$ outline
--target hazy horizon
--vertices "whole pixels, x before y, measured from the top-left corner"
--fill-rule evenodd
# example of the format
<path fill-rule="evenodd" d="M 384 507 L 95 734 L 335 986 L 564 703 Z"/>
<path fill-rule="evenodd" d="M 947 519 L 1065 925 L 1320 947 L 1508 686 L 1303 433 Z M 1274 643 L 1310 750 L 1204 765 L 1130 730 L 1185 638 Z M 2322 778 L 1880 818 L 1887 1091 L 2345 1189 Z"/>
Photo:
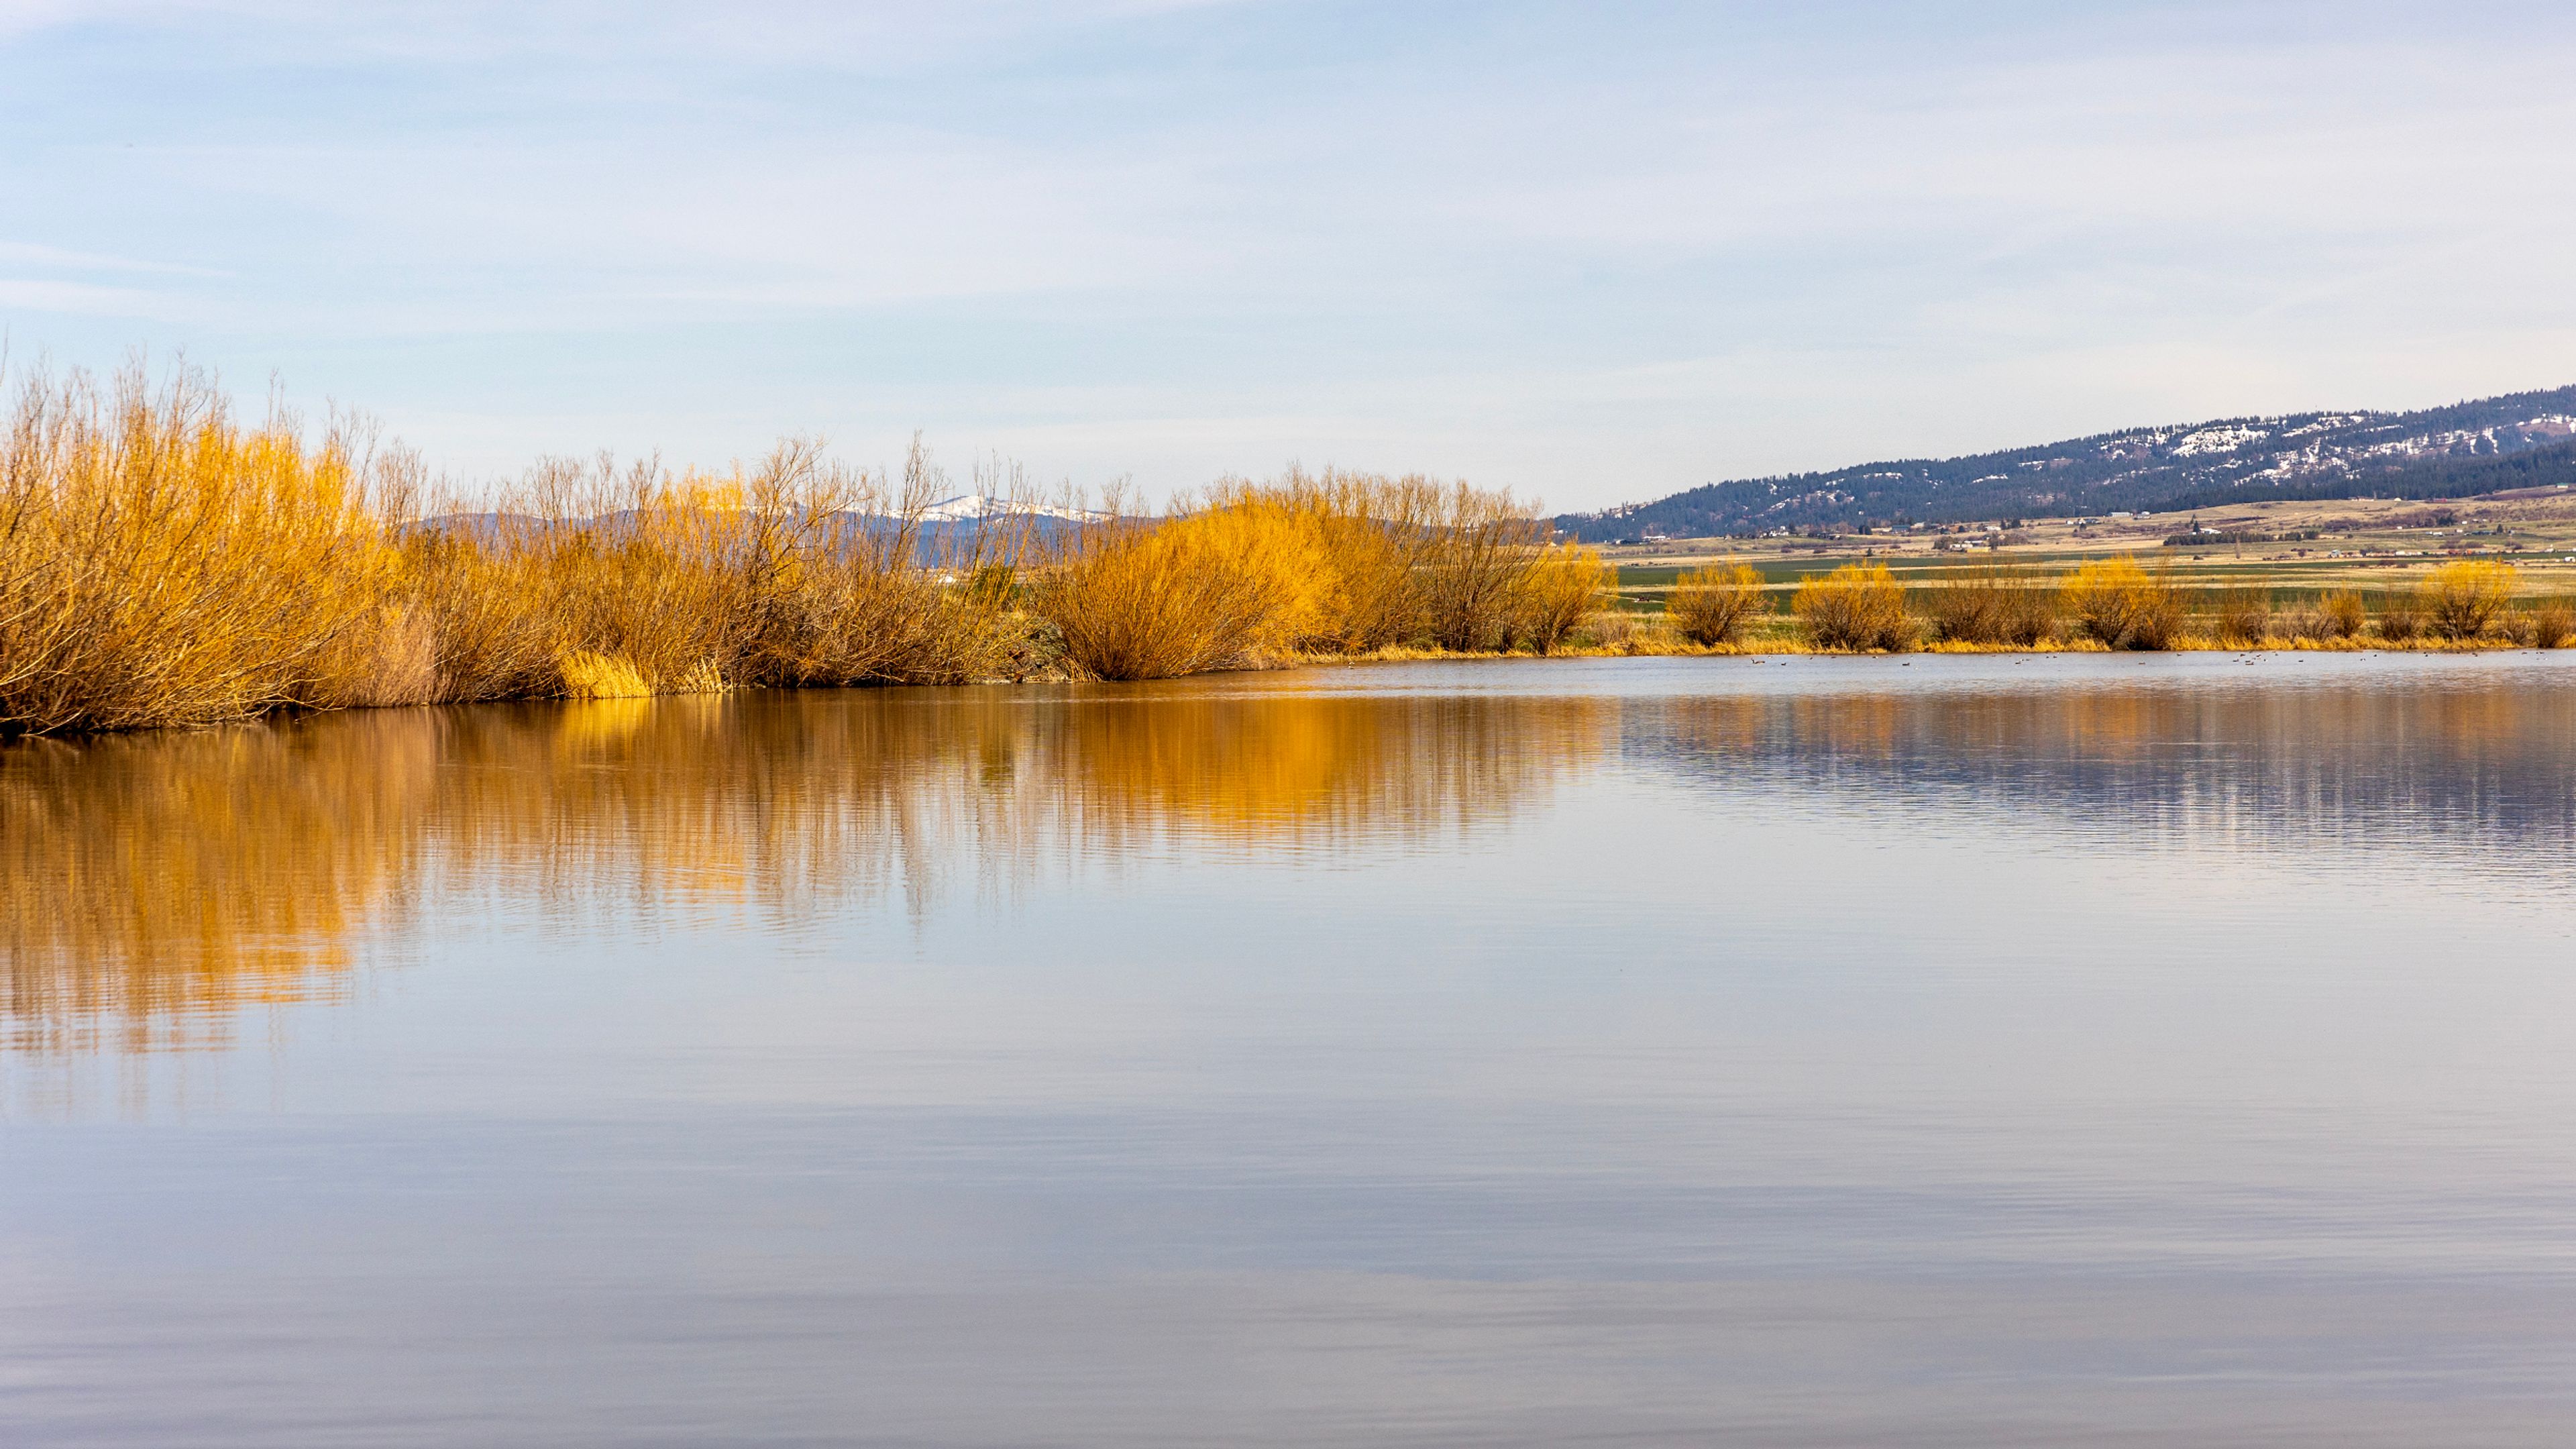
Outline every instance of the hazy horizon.
<path fill-rule="evenodd" d="M 1297 462 L 1465 476 L 1582 510 L 1734 477 L 2016 446 L 2144 424 L 2316 408 L 2413 408 L 2576 381 L 2576 306 L 2557 279 L 2569 222 L 2576 16 L 2541 6 L 2265 5 L 1649 6 L 1129 3 L 692 7 L 144 4 L 0 3 L 0 110 L 16 143 L 0 153 L 0 316 L 14 369 L 188 354 L 245 396 L 358 406 L 466 480 L 598 448 L 717 466 L 789 433 L 822 433 L 855 462 L 893 463 L 919 428 L 956 472 L 994 451 L 1083 486 L 1130 474 L 1150 494 Z"/>

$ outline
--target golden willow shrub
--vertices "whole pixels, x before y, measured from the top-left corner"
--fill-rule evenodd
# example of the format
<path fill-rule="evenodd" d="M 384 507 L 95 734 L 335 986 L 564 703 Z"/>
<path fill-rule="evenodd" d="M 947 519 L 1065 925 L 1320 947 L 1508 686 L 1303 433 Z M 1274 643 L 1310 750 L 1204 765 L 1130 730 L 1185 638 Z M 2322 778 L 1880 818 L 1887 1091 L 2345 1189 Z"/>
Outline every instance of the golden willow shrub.
<path fill-rule="evenodd" d="M 2322 598 L 2318 608 L 2321 639 L 2357 639 L 2363 634 L 2368 620 L 2366 607 L 2360 594 L 2349 589 L 2327 592 Z"/>
<path fill-rule="evenodd" d="M 1505 494 L 1430 481 L 1294 472 L 1268 484 L 1230 480 L 1168 518 L 1139 517 L 1113 497 L 1100 520 L 1063 529 L 1031 548 L 1030 606 L 1058 635 L 1069 667 L 1102 680 L 1163 678 L 1314 654 L 1348 654 L 1399 645 L 1479 652 L 1525 649 L 1545 654 L 1562 645 L 1598 603 L 1611 577 L 1595 550 L 1551 545 L 1548 527 Z"/>
<path fill-rule="evenodd" d="M 2184 609 L 2178 592 L 2163 574 L 2151 574 L 2131 558 L 2121 556 L 2084 563 L 2070 573 L 2062 589 L 2063 608 L 2082 635 L 2113 649 L 2162 650 L 2171 647 L 2180 633 Z"/>
<path fill-rule="evenodd" d="M 2517 575 L 2512 565 L 2488 560 L 2461 560 L 2435 567 L 2420 586 L 2418 596 L 2427 627 L 2433 634 L 2449 640 L 2474 640 L 2487 632 L 2501 617 L 2513 593 Z"/>
<path fill-rule="evenodd" d="M 200 377 L 183 373 L 155 391 L 137 371 L 103 390 L 82 374 L 23 386 L 0 441 L 0 732 L 116 730 L 237 720 L 273 710 L 526 697 L 602 697 L 738 686 L 960 681 L 1027 669 L 1026 637 L 1007 574 L 1010 526 L 927 532 L 919 517 L 942 481 L 917 448 L 899 488 L 821 460 L 814 444 L 791 441 L 750 472 L 672 477 L 655 465 L 545 463 L 495 508 L 423 518 L 417 462 L 398 452 L 376 456 L 345 426 L 309 447 L 290 416 L 243 427 Z"/>
<path fill-rule="evenodd" d="M 1746 565 L 1710 565 L 1681 573 L 1667 599 L 1666 612 L 1674 631 L 1687 641 L 1705 647 L 1731 645 L 1753 620 L 1767 611 L 1768 602 L 1761 573 Z"/>
<path fill-rule="evenodd" d="M 900 488 L 824 460 L 812 441 L 789 440 L 746 474 L 668 476 L 650 462 L 625 469 L 549 461 L 489 514 L 457 515 L 414 530 L 407 547 L 411 585 L 434 628 L 446 698 L 485 699 L 553 695 L 584 698 L 709 691 L 740 686 L 966 681 L 1006 671 L 1017 642 L 1007 581 L 996 587 L 987 572 L 1009 549 L 1007 527 L 928 539 L 919 516 L 941 481 L 916 446 Z"/>
<path fill-rule="evenodd" d="M 1804 575 L 1792 599 L 1792 610 L 1805 626 L 1811 642 L 1824 649 L 1901 650 L 1912 644 L 1913 624 L 1905 608 L 1905 593 L 1885 564 L 1847 563 L 1824 576 Z"/>
<path fill-rule="evenodd" d="M 1043 570 L 1032 583 L 1032 608 L 1059 632 L 1066 661 L 1086 676 L 1108 680 L 1158 679 L 1252 664 L 1287 650 L 1310 625 L 1313 556 L 1293 510 L 1272 500 L 1248 500 L 1161 520 L 1125 515 L 1114 498 L 1107 519 L 1066 527 L 1042 548 Z"/>
<path fill-rule="evenodd" d="M 1946 642 L 1982 646 L 2035 647 L 2055 634 L 2058 626 L 2056 585 L 2020 570 L 1989 566 L 1962 574 L 1925 590 L 1921 601 L 1934 638 Z"/>
<path fill-rule="evenodd" d="M 275 417 L 254 428 L 234 423 L 222 398 L 191 373 L 154 392 L 135 370 L 103 390 L 85 375 L 32 381 L 20 391 L 0 444 L 0 731 L 117 730 L 235 720 L 287 705 L 362 702 L 386 681 L 421 683 L 415 626 L 388 594 L 397 560 L 368 502 L 369 472 L 349 434 L 336 430 L 307 450 L 292 419 Z"/>
<path fill-rule="evenodd" d="M 1534 578 L 1551 536 L 1549 526 L 1521 507 L 1508 492 L 1476 491 L 1461 481 L 1435 498 L 1420 525 L 1425 533 L 1423 556 L 1416 578 L 1421 592 L 1428 643 L 1453 652 L 1482 652 L 1509 649 L 1527 632 Z"/>
<path fill-rule="evenodd" d="M 1328 470 L 1315 476 L 1295 468 L 1267 484 L 1228 479 L 1211 493 L 1211 507 L 1251 507 L 1301 535 L 1296 549 L 1311 556 L 1315 565 L 1295 609 L 1296 646 L 1305 652 L 1351 654 L 1420 641 L 1427 629 L 1425 593 L 1418 574 L 1431 557 L 1444 489 L 1419 476 L 1393 479 Z"/>
<path fill-rule="evenodd" d="M 794 687 L 894 683 L 963 683 L 1026 671 L 1027 632 L 1017 613 L 1014 561 L 1025 551 L 1026 514 L 1009 515 L 962 530 L 930 530 L 921 518 L 947 484 L 916 439 L 900 483 L 890 485 L 822 458 L 818 444 L 802 440 L 781 444 L 747 479 L 746 530 L 731 544 L 736 569 L 748 582 L 746 648 L 734 670 L 740 683 Z"/>
<path fill-rule="evenodd" d="M 1020 678 L 1045 665 L 1032 617 L 1054 631 L 1068 669 L 1102 678 L 1147 678 L 1394 645 L 1550 651 L 1598 604 L 1610 575 L 1594 550 L 1553 546 L 1547 527 L 1507 495 L 1415 478 L 1293 473 L 1271 484 L 1228 484 L 1167 520 L 1111 512 L 1041 536 L 1027 511 L 981 527 L 923 522 L 946 483 L 917 445 L 898 483 L 828 462 L 812 442 L 788 441 L 753 468 L 673 475 L 654 463 L 546 461 L 495 504 L 428 510 L 414 459 L 372 453 L 346 428 L 309 447 L 291 417 L 245 428 L 194 374 L 153 390 L 136 371 L 104 393 L 82 376 L 24 387 L 0 447 L 0 732 L 111 730 L 241 719 L 272 710 L 535 697 L 606 698 L 735 688 Z"/>
<path fill-rule="evenodd" d="M 1532 557 L 1511 603 L 1505 646 L 1526 648 L 1543 656 L 1562 646 L 1595 610 L 1612 583 L 1612 573 L 1596 549 L 1574 546 L 1552 546 Z"/>

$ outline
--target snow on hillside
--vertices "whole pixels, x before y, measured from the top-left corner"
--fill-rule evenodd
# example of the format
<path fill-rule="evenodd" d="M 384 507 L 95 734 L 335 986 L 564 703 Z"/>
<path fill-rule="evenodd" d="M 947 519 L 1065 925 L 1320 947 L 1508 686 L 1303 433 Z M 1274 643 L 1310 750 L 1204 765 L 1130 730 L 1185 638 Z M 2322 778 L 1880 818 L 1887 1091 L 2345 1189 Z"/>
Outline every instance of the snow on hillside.
<path fill-rule="evenodd" d="M 1015 501 L 981 494 L 967 494 L 929 505 L 920 515 L 921 521 L 940 523 L 969 523 L 1009 517 L 1031 517 L 1078 521 L 1103 519 L 1110 515 L 1102 512 Z"/>
<path fill-rule="evenodd" d="M 1822 472 L 1712 483 L 1664 497 L 1555 520 L 1564 533 L 1591 542 L 1656 535 L 1684 537 L 1790 528 L 1851 528 L 2041 516 L 2077 516 L 2169 506 L 2215 506 L 2240 499 L 2337 496 L 2444 497 L 2576 483 L 2576 386 L 2396 413 L 2354 410 L 2218 419 L 2191 426 L 2134 428 L 2042 445 L 1946 459 L 1891 459 Z"/>
<path fill-rule="evenodd" d="M 2270 436 L 2268 430 L 2238 425 L 2206 428 L 2192 433 L 2175 443 L 2170 451 L 2173 456 L 2188 457 L 2233 451 Z"/>

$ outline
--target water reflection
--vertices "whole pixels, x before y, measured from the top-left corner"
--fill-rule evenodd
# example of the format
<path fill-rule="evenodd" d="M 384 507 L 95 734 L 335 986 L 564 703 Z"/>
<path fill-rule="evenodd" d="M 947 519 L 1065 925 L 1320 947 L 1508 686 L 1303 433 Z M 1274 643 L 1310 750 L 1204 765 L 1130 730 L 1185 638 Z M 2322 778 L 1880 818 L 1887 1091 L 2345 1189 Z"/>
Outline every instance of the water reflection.
<path fill-rule="evenodd" d="M 1928 668 L 1908 679 L 1817 688 L 1774 675 L 1668 671 L 1622 693 L 1397 692 L 1352 672 L 1140 687 L 842 692 L 372 712 L 194 734 L 15 744 L 0 755 L 0 1043 L 52 1052 L 222 1044 L 241 1008 L 332 999 L 347 992 L 361 947 L 399 953 L 422 911 L 470 914 L 521 901 L 558 918 L 613 914 L 616 930 L 734 918 L 770 931 L 880 900 L 920 913 L 962 885 L 989 903 L 1082 868 L 1108 871 L 1168 849 L 1306 854 L 1326 863 L 1364 863 L 1370 850 L 1468 839 L 1547 799 L 1555 784 L 1619 757 L 1654 778 L 1800 809 L 1825 796 L 1844 806 L 2010 816 L 2031 829 L 2096 831 L 2124 839 L 2450 847 L 2488 868 L 2563 873 L 2576 828 L 2576 715 L 2551 681 L 2499 670 L 2325 683 L 1958 680 Z"/>
<path fill-rule="evenodd" d="M 11 1046 L 88 1047 L 105 1035 L 126 1049 L 166 1045 L 193 1037 L 199 1025 L 240 1005 L 330 998 L 346 989 L 351 932 L 395 902 L 420 859 L 417 823 L 434 809 L 440 732 L 422 711 L 353 716 L 321 729 L 272 728 L 109 739 L 78 746 L 35 740 L 0 751 L 0 1037 Z"/>
<path fill-rule="evenodd" d="M 330 999 L 346 991 L 360 942 L 400 943 L 402 925 L 424 909 L 526 900 L 557 916 L 609 909 L 625 931 L 737 912 L 771 930 L 858 903 L 896 897 L 918 912 L 968 872 L 988 894 L 1026 887 L 1039 874 L 1171 845 L 1344 855 L 1456 836 L 1504 818 L 1609 747 L 1616 708 L 1600 700 L 1370 698 L 1166 688 L 843 692 L 373 712 L 195 734 L 24 744 L 0 751 L 0 1019 L 8 1046 L 61 1052 L 222 1043 L 240 1007 Z"/>
<path fill-rule="evenodd" d="M 2455 853 L 2449 864 L 2508 872 L 2565 871 L 2576 834 L 2576 716 L 2565 688 L 2503 674 L 2409 681 L 2355 679 L 2319 686 L 2049 688 L 1657 699 L 1633 702 L 1622 725 L 1625 751 L 1700 787 L 1732 792 L 1823 791 L 1881 807 L 1928 810 L 1954 820 L 2007 815 L 2055 832 L 2083 831 L 2131 845 L 2159 841 L 2343 852 L 2374 846 L 2423 858 L 2424 851 Z"/>

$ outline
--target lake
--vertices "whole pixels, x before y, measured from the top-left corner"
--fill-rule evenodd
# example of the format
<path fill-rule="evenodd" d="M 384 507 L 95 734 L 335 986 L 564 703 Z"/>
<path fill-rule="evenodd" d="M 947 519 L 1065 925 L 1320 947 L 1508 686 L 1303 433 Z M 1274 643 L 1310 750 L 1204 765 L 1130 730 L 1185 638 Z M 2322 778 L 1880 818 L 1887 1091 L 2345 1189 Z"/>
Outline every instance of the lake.
<path fill-rule="evenodd" d="M 1128 685 L 855 691 L 366 712 L 204 732 L 0 748 L 0 1443 L 31 1445 L 1148 1445 L 1255 1444 L 2543 1445 L 2566 1442 L 2576 1386 L 2576 654 L 2465 657 L 2259 654 L 1555 661 L 1339 668 Z"/>

